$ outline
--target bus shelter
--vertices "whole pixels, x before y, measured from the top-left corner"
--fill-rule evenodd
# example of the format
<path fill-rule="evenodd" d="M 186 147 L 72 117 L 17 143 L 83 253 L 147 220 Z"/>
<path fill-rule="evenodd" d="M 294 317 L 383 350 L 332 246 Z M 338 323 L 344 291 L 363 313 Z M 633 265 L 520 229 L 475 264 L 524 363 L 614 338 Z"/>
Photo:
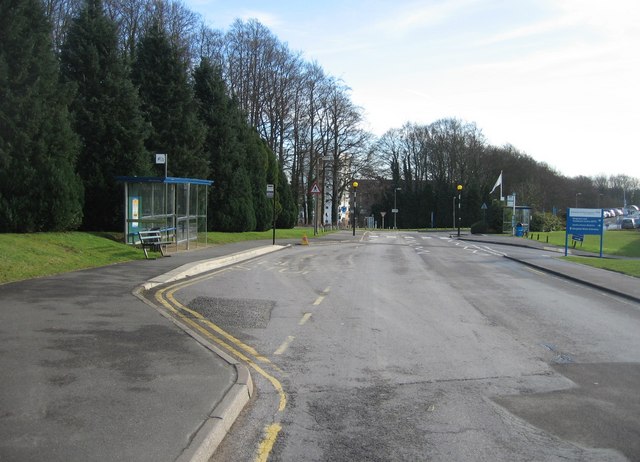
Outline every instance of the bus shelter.
<path fill-rule="evenodd" d="M 502 232 L 507 234 L 511 233 L 516 236 L 521 237 L 529 232 L 529 228 L 531 216 L 531 206 L 508 206 L 503 208 L 503 228 Z"/>
<path fill-rule="evenodd" d="M 160 231 L 163 241 L 170 242 L 175 251 L 186 250 L 207 244 L 207 206 L 208 188 L 214 181 L 198 179 L 171 177 L 130 177 L 124 176 L 116 178 L 124 183 L 125 195 L 125 226 L 124 230 L 126 242 L 133 245 L 140 244 L 139 231 Z"/>

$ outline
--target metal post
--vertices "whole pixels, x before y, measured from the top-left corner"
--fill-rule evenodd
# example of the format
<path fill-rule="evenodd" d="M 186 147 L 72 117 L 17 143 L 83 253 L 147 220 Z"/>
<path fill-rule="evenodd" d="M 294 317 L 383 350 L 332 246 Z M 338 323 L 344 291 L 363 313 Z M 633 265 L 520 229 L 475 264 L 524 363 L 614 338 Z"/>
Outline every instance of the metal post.
<path fill-rule="evenodd" d="M 458 193 L 458 223 L 457 236 L 460 237 L 461 217 L 461 192 L 463 188 L 463 186 L 459 184 L 457 187 Z"/>
<path fill-rule="evenodd" d="M 455 210 L 456 202 L 456 197 L 454 194 L 453 198 L 452 203 L 453 201 L 453 213 L 452 211 L 453 217 L 453 227 L 455 230 L 456 224 L 456 214 Z"/>
<path fill-rule="evenodd" d="M 358 182 L 354 181 L 352 185 L 353 186 L 354 198 L 353 222 L 353 235 L 354 237 L 356 233 L 356 229 L 357 209 L 357 192 Z"/>
<path fill-rule="evenodd" d="M 124 196 L 125 206 L 124 208 L 125 212 L 124 229 L 124 233 L 125 243 L 129 243 L 129 219 L 130 212 L 129 207 L 129 200 L 128 183 L 126 180 L 124 183 Z M 135 245 L 135 237 L 131 243 Z"/>
<path fill-rule="evenodd" d="M 394 229 L 397 229 L 397 191 L 401 190 L 401 188 L 397 188 L 397 186 L 394 190 L 394 211 L 393 209 L 394 217 Z"/>

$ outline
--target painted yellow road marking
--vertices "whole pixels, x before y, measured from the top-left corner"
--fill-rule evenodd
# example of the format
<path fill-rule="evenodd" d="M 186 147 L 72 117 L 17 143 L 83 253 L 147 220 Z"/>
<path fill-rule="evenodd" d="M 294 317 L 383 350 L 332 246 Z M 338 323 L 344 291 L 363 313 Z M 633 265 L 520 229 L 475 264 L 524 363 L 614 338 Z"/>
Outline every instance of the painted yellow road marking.
<path fill-rule="evenodd" d="M 160 294 L 167 289 L 156 292 L 156 299 L 166 308 L 175 314 L 181 321 L 190 326 L 231 353 L 238 358 L 246 363 L 257 372 L 269 381 L 274 386 L 280 397 L 279 411 L 281 412 L 285 409 L 287 400 L 283 389 L 280 382 L 274 377 L 269 374 L 252 360 L 234 347 L 228 344 L 205 328 L 199 323 L 185 316 L 173 307 Z"/>
<path fill-rule="evenodd" d="M 288 336 L 287 338 L 282 344 L 273 354 L 276 355 L 280 355 L 284 353 L 288 348 L 295 338 L 294 336 Z"/>
<path fill-rule="evenodd" d="M 281 430 L 281 424 L 275 423 L 268 426 L 265 430 L 265 436 L 259 447 L 256 462 L 266 462 L 271 452 L 277 438 L 278 434 Z"/>
<path fill-rule="evenodd" d="M 320 305 L 326 297 L 330 292 L 331 288 L 329 285 L 322 293 L 322 294 L 318 296 L 318 298 L 314 301 L 313 305 L 316 306 Z"/>
<path fill-rule="evenodd" d="M 307 313 L 306 312 L 300 321 L 299 320 L 299 325 L 303 325 L 311 318 L 312 314 L 313 313 L 308 312 Z"/>
<path fill-rule="evenodd" d="M 236 357 L 270 382 L 278 394 L 279 398 L 278 413 L 284 412 L 287 404 L 287 397 L 279 380 L 264 370 L 249 357 L 239 350 L 243 350 L 260 361 L 267 363 L 274 369 L 280 372 L 282 371 L 267 358 L 259 354 L 257 350 L 245 344 L 198 313 L 181 304 L 174 296 L 175 292 L 182 288 L 186 287 L 228 270 L 227 268 L 200 277 L 196 277 L 186 282 L 177 283 L 157 291 L 154 298 L 166 309 L 187 326 L 189 326 Z M 279 423 L 266 426 L 265 431 L 265 436 L 259 445 L 257 461 L 267 461 L 278 435 L 282 428 Z M 290 336 L 282 347 L 285 351 L 294 338 Z M 312 314 L 308 312 L 302 320 L 308 319 Z M 213 334 L 221 335 L 225 340 Z M 231 346 L 227 341 L 238 347 Z"/>

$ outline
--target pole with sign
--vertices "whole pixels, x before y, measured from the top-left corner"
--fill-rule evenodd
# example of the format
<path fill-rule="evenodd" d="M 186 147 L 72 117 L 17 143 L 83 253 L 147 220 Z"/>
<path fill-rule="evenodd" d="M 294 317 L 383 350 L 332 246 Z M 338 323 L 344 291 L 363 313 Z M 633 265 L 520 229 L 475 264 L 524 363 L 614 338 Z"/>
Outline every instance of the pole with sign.
<path fill-rule="evenodd" d="M 353 204 L 354 202 L 353 217 L 353 236 L 357 235 L 356 234 L 357 204 L 357 194 L 358 182 L 354 180 L 352 184 L 353 188 L 354 197 Z"/>
<path fill-rule="evenodd" d="M 266 194 L 267 198 L 271 198 L 273 202 L 273 229 L 272 236 L 273 234 L 272 242 L 274 246 L 275 244 L 276 226 L 276 210 L 275 193 L 275 189 L 274 184 L 267 184 L 266 190 Z"/>
<path fill-rule="evenodd" d="M 165 153 L 155 153 L 155 161 L 156 165 L 164 164 L 164 176 L 166 180 L 168 173 L 168 155 Z M 176 224 L 170 224 L 168 214 L 168 186 L 165 181 L 164 188 L 164 206 L 165 224 L 165 228 L 173 227 Z"/>
<path fill-rule="evenodd" d="M 567 222 L 565 240 L 565 256 L 568 255 L 568 238 L 570 234 L 577 240 L 584 239 L 584 235 L 600 235 L 600 256 L 602 259 L 603 253 L 604 215 L 603 209 L 568 208 L 567 211 Z"/>

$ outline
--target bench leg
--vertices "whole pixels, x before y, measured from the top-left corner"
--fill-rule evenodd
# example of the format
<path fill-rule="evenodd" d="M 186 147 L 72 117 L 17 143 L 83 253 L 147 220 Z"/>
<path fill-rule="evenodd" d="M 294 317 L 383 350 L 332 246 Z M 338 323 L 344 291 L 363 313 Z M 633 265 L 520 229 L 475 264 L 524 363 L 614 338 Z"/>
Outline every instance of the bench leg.
<path fill-rule="evenodd" d="M 149 259 L 148 252 L 148 251 L 147 247 L 144 247 L 143 245 L 143 249 L 145 256 L 146 259 Z"/>

